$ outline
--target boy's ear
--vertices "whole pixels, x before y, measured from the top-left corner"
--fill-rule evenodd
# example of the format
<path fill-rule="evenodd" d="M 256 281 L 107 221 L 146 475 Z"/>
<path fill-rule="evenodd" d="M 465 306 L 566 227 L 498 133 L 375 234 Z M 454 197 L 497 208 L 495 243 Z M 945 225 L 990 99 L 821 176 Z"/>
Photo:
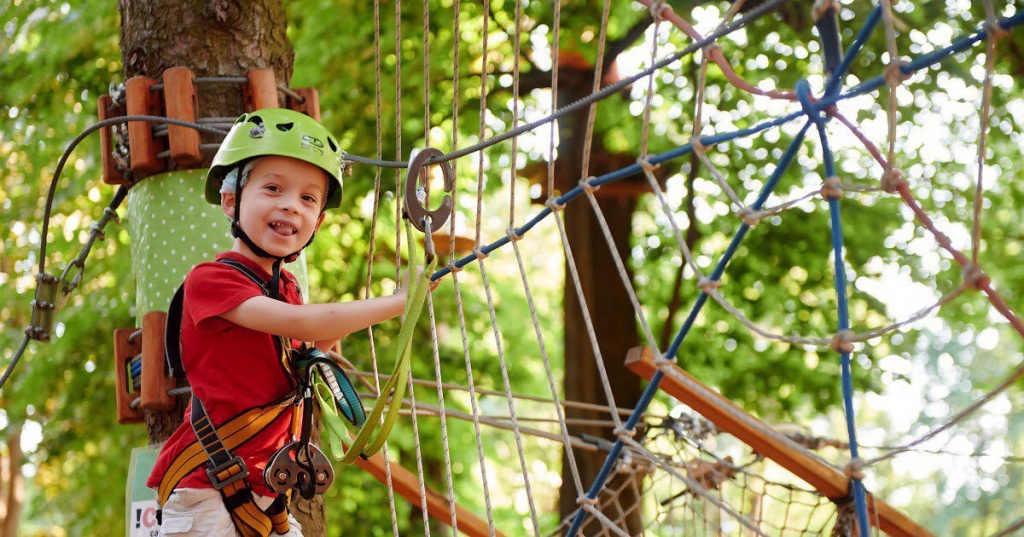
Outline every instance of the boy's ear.
<path fill-rule="evenodd" d="M 318 233 L 320 229 L 321 225 L 324 220 L 326 213 L 327 212 L 321 212 L 317 220 L 316 226 L 314 232 L 314 233 Z"/>
<path fill-rule="evenodd" d="M 221 193 L 221 206 L 223 211 L 230 219 L 235 220 L 235 199 L 236 195 L 233 193 Z"/>

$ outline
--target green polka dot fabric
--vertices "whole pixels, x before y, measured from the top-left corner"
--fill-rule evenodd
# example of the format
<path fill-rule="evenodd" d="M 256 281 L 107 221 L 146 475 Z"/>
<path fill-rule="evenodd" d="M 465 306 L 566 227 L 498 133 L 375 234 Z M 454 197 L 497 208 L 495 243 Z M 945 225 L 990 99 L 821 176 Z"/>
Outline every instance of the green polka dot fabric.
<path fill-rule="evenodd" d="M 127 212 L 127 227 L 131 236 L 131 253 L 136 284 L 136 323 L 140 326 L 142 316 L 149 311 L 167 311 L 170 300 L 190 269 L 201 262 L 213 261 L 216 253 L 229 250 L 233 242 L 229 230 L 229 222 L 220 207 L 207 203 L 203 195 L 206 170 L 191 170 L 148 177 L 132 188 L 129 194 Z M 285 267 L 296 276 L 304 298 L 309 296 L 305 254 Z"/>

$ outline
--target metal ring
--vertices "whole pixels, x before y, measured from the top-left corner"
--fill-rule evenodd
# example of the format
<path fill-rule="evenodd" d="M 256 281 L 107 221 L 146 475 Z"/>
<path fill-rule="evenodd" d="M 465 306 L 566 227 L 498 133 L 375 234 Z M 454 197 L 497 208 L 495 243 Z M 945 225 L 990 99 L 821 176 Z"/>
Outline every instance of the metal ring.
<path fill-rule="evenodd" d="M 451 195 L 454 191 L 454 177 L 450 164 L 446 162 L 438 162 L 434 164 L 441 168 L 444 179 L 444 190 L 446 194 L 439 208 L 431 211 L 424 207 L 417 196 L 417 189 L 419 173 L 424 166 L 428 166 L 431 159 L 444 157 L 444 153 L 437 148 L 430 147 L 420 151 L 409 164 L 405 184 L 404 207 L 406 213 L 414 227 L 423 232 L 425 228 L 425 217 L 431 216 L 430 228 L 433 233 L 440 230 L 448 219 L 453 207 Z"/>

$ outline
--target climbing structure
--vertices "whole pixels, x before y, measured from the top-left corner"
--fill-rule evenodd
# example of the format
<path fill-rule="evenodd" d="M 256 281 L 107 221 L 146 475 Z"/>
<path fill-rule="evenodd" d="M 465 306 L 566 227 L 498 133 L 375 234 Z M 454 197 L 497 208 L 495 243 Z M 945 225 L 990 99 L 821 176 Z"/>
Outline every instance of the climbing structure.
<path fill-rule="evenodd" d="M 929 433 L 872 460 L 861 457 L 854 410 L 851 354 L 857 344 L 883 336 L 928 316 L 966 292 L 978 290 L 1022 337 L 1024 325 L 1001 297 L 979 263 L 983 165 L 978 169 L 971 253 L 960 253 L 925 213 L 896 161 L 896 92 L 910 77 L 983 42 L 988 47 L 977 161 L 984 164 L 995 42 L 1024 21 L 1024 13 L 998 20 L 990 0 L 985 1 L 987 21 L 974 32 L 903 62 L 896 47 L 890 1 L 881 0 L 846 48 L 840 39 L 839 3 L 819 0 L 812 8 L 827 79 L 816 95 L 805 79 L 790 90 L 765 90 L 742 79 L 717 41 L 771 13 L 783 0 L 769 0 L 737 17 L 744 3 L 736 2 L 715 30 L 704 36 L 663 1 L 639 0 L 655 23 L 649 67 L 627 78 L 601 77 L 610 3 L 605 0 L 591 96 L 557 109 L 558 61 L 552 67 L 552 114 L 520 126 L 519 71 L 522 2 L 515 2 L 512 122 L 510 130 L 487 139 L 487 85 L 481 85 L 479 134 L 476 144 L 460 148 L 456 130 L 452 135 L 453 152 L 417 161 L 427 168 L 475 160 L 476 185 L 449 184 L 447 189 L 476 196 L 474 237 L 461 236 L 456 226 L 457 203 L 442 206 L 452 212 L 445 229 L 425 225 L 424 242 L 448 263 L 433 277 L 454 288 L 454 304 L 440 304 L 427 297 L 432 343 L 418 358 L 433 357 L 433 379 L 413 378 L 404 409 L 414 436 L 415 470 L 398 464 L 384 451 L 358 464 L 387 486 L 394 533 L 400 529 L 395 504 L 399 497 L 422 509 L 424 532 L 430 533 L 432 518 L 468 534 L 693 534 L 796 535 L 829 533 L 868 535 L 873 527 L 892 535 L 925 535 L 926 530 L 866 490 L 862 480 L 871 467 L 917 445 L 964 419 L 1024 375 L 1023 362 L 996 388 Z M 811 438 L 767 426 L 694 378 L 677 363 L 679 348 L 709 300 L 715 302 L 761 338 L 833 350 L 839 357 L 848 439 L 840 442 Z M 163 80 L 131 79 L 122 91 L 100 99 L 101 121 L 82 136 L 99 129 L 103 138 L 104 179 L 121 187 L 94 233 L 96 237 L 139 178 L 160 172 L 170 162 L 189 167 L 218 144 L 201 144 L 197 131 L 223 135 L 224 118 L 196 118 L 197 83 L 239 83 L 246 88 L 245 110 L 284 105 L 317 115 L 316 91 L 279 88 L 266 73 L 200 81 L 183 68 L 165 71 Z M 753 322 L 719 290 L 729 262 L 762 219 L 773 217 L 819 196 L 826 201 L 830 217 L 837 303 L 834 334 L 782 335 Z M 849 325 L 842 216 L 844 194 L 885 192 L 899 197 L 917 221 L 963 269 L 963 282 L 928 308 L 882 327 L 859 332 Z M 599 192 L 633 177 L 656 199 L 699 296 L 669 347 L 659 346 L 598 201 Z M 623 358 L 631 372 L 649 381 L 637 406 L 627 409 L 614 401 L 562 214 L 569 202 L 591 205 L 642 331 L 644 344 Z M 607 401 L 602 405 L 563 399 L 531 290 L 530 271 L 520 247 L 544 226 L 559 242 L 568 267 L 567 289 L 577 294 Z M 581 176 L 575 188 L 560 194 L 554 185 L 554 129 L 548 144 L 544 207 L 524 221 L 517 214 L 514 181 L 507 186 L 509 215 L 504 236 L 484 237 L 484 179 L 492 174 L 482 150 L 504 143 L 510 144 L 511 170 L 516 170 L 518 139 L 585 107 L 588 111 Z M 735 235 L 711 270 L 702 268 L 688 246 L 657 171 L 688 154 L 696 156 L 727 197 L 737 221 Z M 118 409 L 122 423 L 139 421 L 142 409 L 165 409 L 189 389 L 170 383 L 158 360 L 161 321 L 159 298 L 147 297 L 152 323 L 117 333 Z M 518 272 L 538 343 L 536 360 L 550 390 L 543 396 L 520 394 L 507 368 L 501 321 L 488 273 L 500 262 Z M 664 153 L 648 154 L 654 75 L 691 53 L 702 56 L 691 142 Z M 598 103 L 632 85 L 647 83 L 639 160 L 597 177 L 588 175 L 589 153 Z M 713 165 L 714 146 L 782 127 L 793 121 L 801 124 L 759 192 L 742 193 Z M 706 132 L 702 112 L 705 75 L 714 67 L 738 90 L 793 105 L 794 112 L 740 130 Z M 45 240 L 30 338 L 46 341 L 56 311 L 78 283 L 92 240 L 59 279 L 45 274 Z M 384 169 L 409 167 L 408 162 L 383 160 L 381 134 L 381 52 L 379 3 L 375 3 L 377 154 L 372 158 L 349 155 L 349 165 L 374 167 L 376 176 L 369 241 L 375 245 L 378 222 L 392 219 L 399 232 L 400 212 L 385 216 L 380 210 Z M 808 136 L 818 139 L 824 179 L 814 192 L 768 207 L 770 198 Z M 884 88 L 889 90 L 887 150 L 881 150 L 841 113 L 843 101 Z M 837 169 L 828 127 L 847 129 L 876 160 L 881 170 L 877 184 L 852 184 Z M 498 360 L 496 375 L 482 388 L 473 353 L 483 342 L 467 341 L 467 316 L 462 298 L 468 284 L 484 295 L 488 308 L 479 313 L 492 328 L 494 339 L 485 343 Z M 441 364 L 437 320 L 440 308 L 458 320 L 467 384 L 447 383 Z M 846 73 L 880 23 L 886 33 L 890 62 L 879 75 L 844 89 Z M 375 397 L 388 379 L 377 360 L 372 330 L 368 358 L 335 355 L 364 385 L 367 397 Z M 569 468 L 579 507 L 571 517 L 558 520 L 548 474 L 560 457 Z M 584 482 L 575 464 L 580 451 L 605 452 L 606 461 L 594 482 Z M 657 55 L 658 32 L 678 30 L 692 39 L 692 44 L 663 58 Z M 430 487 L 422 463 L 423 450 L 443 453 L 443 478 L 439 487 Z M 495 528 L 494 511 L 512 503 L 525 520 L 521 528 Z M 614 430 L 615 441 L 569 434 L 578 422 Z M 426 420 L 440 427 L 440 445 L 421 445 L 419 433 Z M 849 453 L 838 468 L 813 451 L 824 444 Z M 556 2 L 551 26 L 552 56 L 558 58 L 560 3 Z M 457 490 L 453 476 L 468 470 L 479 478 L 474 488 Z M 460 471 L 452 461 L 454 452 L 474 458 L 477 468 Z M 429 74 L 429 22 L 424 12 L 424 68 Z M 490 443 L 502 446 L 500 466 L 484 455 Z M 592 420 L 566 418 L 567 407 L 591 412 Z M 367 294 L 374 279 L 372 246 L 365 273 Z M 471 432 L 472 442 L 453 442 L 450 431 Z M 457 26 L 454 93 L 459 94 Z M 401 84 L 396 80 L 397 110 L 401 114 Z M 424 138 L 429 139 L 431 113 L 427 109 Z M 547 451 L 543 460 L 531 460 L 527 454 Z M 396 197 L 405 190 L 397 173 Z M 401 247 L 394 264 L 402 270 Z M 456 98 L 451 116 L 460 117 Z M 467 501 L 484 512 L 466 509 Z"/>

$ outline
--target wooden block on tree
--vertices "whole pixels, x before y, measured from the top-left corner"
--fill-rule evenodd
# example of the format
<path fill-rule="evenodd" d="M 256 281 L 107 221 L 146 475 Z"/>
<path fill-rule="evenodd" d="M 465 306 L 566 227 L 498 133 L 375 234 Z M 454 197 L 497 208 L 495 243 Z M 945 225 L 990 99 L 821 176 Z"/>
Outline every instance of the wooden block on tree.
<path fill-rule="evenodd" d="M 302 113 L 314 119 L 318 122 L 320 121 L 320 112 L 318 92 L 315 88 L 292 88 L 292 91 L 302 97 L 305 101 L 301 102 L 291 97 L 288 97 L 288 108 Z"/>
<path fill-rule="evenodd" d="M 100 137 L 102 172 L 103 181 L 108 184 L 115 185 L 123 185 L 125 182 L 122 172 L 118 170 L 112 154 L 114 147 L 111 126 L 100 129 Z M 109 94 L 103 94 L 97 99 L 98 111 L 98 119 L 101 121 L 122 115 L 110 112 L 113 101 Z"/>
<path fill-rule="evenodd" d="M 265 108 L 275 108 L 279 106 L 275 76 L 272 69 L 250 69 L 245 75 L 249 82 L 243 85 L 243 94 L 246 113 Z"/>
<path fill-rule="evenodd" d="M 142 349 L 142 368 L 141 407 L 148 411 L 161 412 L 171 410 L 175 404 L 175 397 L 166 392 L 176 387 L 176 381 L 167 375 L 164 352 L 165 344 L 165 326 L 167 313 L 159 311 L 147 312 L 143 317 L 141 345 Z"/>
<path fill-rule="evenodd" d="M 141 352 L 141 343 L 137 337 L 133 341 L 129 342 L 130 336 L 137 330 L 132 328 L 126 329 L 116 329 L 114 334 L 116 389 L 117 417 L 119 425 L 140 423 L 144 421 L 142 407 L 131 408 L 131 402 L 136 398 L 137 394 L 131 390 L 131 381 L 128 369 L 128 360 Z"/>
<path fill-rule="evenodd" d="M 164 100 L 167 117 L 195 123 L 198 109 L 198 99 L 192 71 L 188 68 L 179 66 L 167 69 L 163 75 L 164 91 Z M 198 164 L 203 160 L 200 148 L 200 133 L 192 128 L 175 125 L 169 125 L 168 132 L 170 155 L 176 164 L 183 167 L 191 167 Z"/>
<path fill-rule="evenodd" d="M 162 171 L 165 166 L 164 160 L 156 158 L 162 147 L 153 135 L 153 125 L 145 121 L 133 121 L 128 124 L 130 158 L 132 171 L 141 177 L 148 176 Z M 126 83 L 126 106 L 128 115 L 149 115 L 162 116 L 162 108 L 158 99 L 150 88 L 158 83 L 153 79 L 140 75 L 130 78 Z"/>

